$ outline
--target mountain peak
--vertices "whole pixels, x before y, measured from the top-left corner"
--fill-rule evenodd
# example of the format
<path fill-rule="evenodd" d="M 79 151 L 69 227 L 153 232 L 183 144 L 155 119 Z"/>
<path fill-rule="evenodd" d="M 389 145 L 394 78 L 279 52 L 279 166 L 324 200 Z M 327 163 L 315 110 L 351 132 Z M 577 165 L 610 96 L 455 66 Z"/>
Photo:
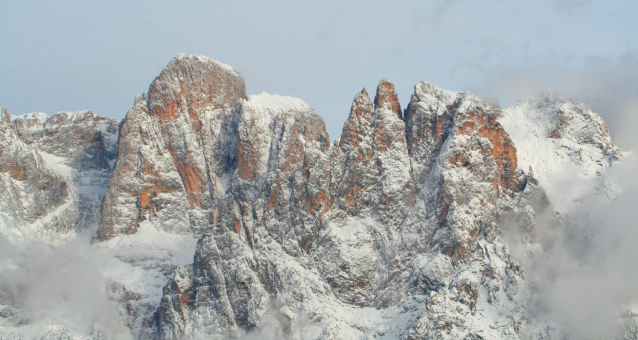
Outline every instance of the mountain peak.
<path fill-rule="evenodd" d="M 51 117 L 36 113 L 15 117 L 2 108 L 0 118 L 0 241 L 6 232 L 61 242 L 95 225 L 99 244 L 93 247 L 117 311 L 121 311 L 122 328 L 137 339 L 236 338 L 244 334 L 261 338 L 297 336 L 310 339 L 394 338 L 454 338 L 525 339 L 542 337 L 546 323 L 536 320 L 527 308 L 533 285 L 510 252 L 505 237 L 519 227 L 522 250 L 540 249 L 535 225 L 551 219 L 558 202 L 578 202 L 583 189 L 567 199 L 565 182 L 572 177 L 598 191 L 595 182 L 613 162 L 617 151 L 601 118 L 578 102 L 550 92 L 503 111 L 470 93 L 447 91 L 424 81 L 415 85 L 408 107 L 402 112 L 394 84 L 385 77 L 379 81 L 373 101 L 365 88 L 356 92 L 341 137 L 331 146 L 324 122 L 304 100 L 264 92 L 247 97 L 243 78 L 234 69 L 207 57 L 182 53 L 172 59 L 152 83 L 147 94 L 138 95 L 123 122 L 86 112 L 60 112 Z M 0 303 L 0 337 L 21 338 L 41 323 L 23 324 L 13 311 L 30 313 L 9 299 Z M 79 329 L 62 317 L 53 328 Z M 563 210 L 556 209 L 556 226 L 562 226 Z M 64 337 L 48 332 L 45 337 Z"/>
<path fill-rule="evenodd" d="M 190 54 L 185 53 L 181 53 L 174 57 L 165 68 L 173 67 L 171 66 L 182 63 L 198 64 L 207 65 L 214 65 L 236 74 L 239 75 L 239 73 L 232 67 L 226 64 L 220 62 L 207 56 Z"/>
<path fill-rule="evenodd" d="M 240 99 L 247 99 L 245 83 L 240 74 L 231 67 L 207 57 L 185 54 L 181 54 L 173 58 L 151 85 L 149 91 L 149 111 L 150 115 L 169 121 L 182 114 L 187 114 L 193 120 L 198 120 L 198 115 L 207 110 L 214 110 L 226 107 L 231 109 L 235 108 Z"/>
<path fill-rule="evenodd" d="M 401 109 L 397 94 L 395 90 L 394 85 L 392 82 L 385 78 L 380 80 L 378 85 L 377 90 L 374 101 L 375 108 L 384 108 L 389 110 L 397 114 L 401 119 Z"/>
<path fill-rule="evenodd" d="M 0 107 L 0 120 L 9 123 L 11 119 L 9 114 L 6 108 L 2 107 L 1 109 Z"/>

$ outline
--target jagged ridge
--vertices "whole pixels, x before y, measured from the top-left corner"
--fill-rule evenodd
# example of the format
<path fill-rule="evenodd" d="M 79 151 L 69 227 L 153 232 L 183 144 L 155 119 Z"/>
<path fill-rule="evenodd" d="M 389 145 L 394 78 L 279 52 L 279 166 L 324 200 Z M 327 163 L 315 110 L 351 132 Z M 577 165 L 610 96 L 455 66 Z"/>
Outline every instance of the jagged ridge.
<path fill-rule="evenodd" d="M 501 219 L 516 217 L 533 243 L 535 200 L 544 195 L 542 170 L 538 181 L 527 168 L 520 169 L 516 146 L 521 137 L 509 138 L 513 120 L 550 110 L 549 132 L 538 140 L 556 139 L 561 145 L 549 151 L 559 155 L 568 141 L 577 151 L 581 144 L 598 171 L 620 157 L 601 118 L 578 104 L 556 107 L 557 99 L 549 105 L 523 104 L 504 113 L 471 94 L 446 91 L 424 82 L 416 85 L 407 109 L 402 113 L 392 82 L 381 79 L 373 102 L 365 90 L 356 94 L 340 139 L 331 146 L 323 121 L 303 100 L 267 94 L 246 97 L 244 81 L 235 70 L 209 58 L 183 54 L 173 59 L 153 82 L 148 93 L 137 97 L 121 126 L 115 167 L 105 196 L 97 240 L 121 239 L 149 228 L 178 235 L 193 235 L 199 239 L 191 265 L 185 265 L 170 254 L 160 260 L 124 256 L 119 259 L 143 273 L 159 270 L 166 283 L 159 302 L 156 293 L 135 287 L 121 275 L 110 278 L 135 337 L 173 339 L 202 335 L 223 339 L 247 332 L 261 332 L 261 337 L 333 339 L 368 338 L 523 338 L 536 336 L 541 330 L 525 309 L 527 286 L 524 271 L 512 259 L 498 229 Z M 110 171 L 109 161 L 116 153 L 106 146 L 107 151 L 87 159 L 94 147 L 73 157 L 73 163 Z M 33 144 L 40 143 L 36 126 L 46 124 L 43 117 L 37 115 L 16 123 L 19 138 Z M 60 139 L 49 137 L 51 150 L 57 150 Z M 57 120 L 83 120 L 77 113 L 72 119 L 62 114 Z M 526 165 L 536 159 L 534 155 L 524 159 Z M 113 145 L 109 136 L 101 145 Z M 90 132 L 80 140 L 92 140 Z M 582 125 L 593 127 L 583 133 Z"/>

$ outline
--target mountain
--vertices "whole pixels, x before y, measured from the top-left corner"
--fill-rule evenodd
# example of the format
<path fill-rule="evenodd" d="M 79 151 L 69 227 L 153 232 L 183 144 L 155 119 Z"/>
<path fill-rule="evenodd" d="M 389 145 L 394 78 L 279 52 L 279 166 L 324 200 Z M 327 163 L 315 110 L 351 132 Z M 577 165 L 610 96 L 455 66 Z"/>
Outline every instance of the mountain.
<path fill-rule="evenodd" d="M 97 260 L 109 300 L 116 306 L 120 327 L 115 330 L 93 318 L 83 330 L 52 314 L 56 327 L 43 326 L 52 338 L 100 338 L 181 339 L 185 338 L 346 339 L 507 339 L 554 338 L 570 333 L 537 317 L 533 305 L 534 283 L 509 249 L 515 245 L 527 257 L 544 250 L 536 235 L 538 216 L 549 213 L 556 222 L 579 197 L 616 191 L 599 177 L 622 157 L 602 119 L 578 101 L 549 92 L 502 110 L 469 93 L 447 91 L 425 82 L 417 83 L 406 110 L 402 110 L 393 83 L 382 78 L 372 100 L 365 89 L 356 93 L 340 139 L 331 143 L 322 119 L 301 99 L 271 94 L 247 95 L 243 78 L 232 68 L 206 57 L 182 54 L 173 59 L 151 85 L 147 94 L 138 95 L 122 123 L 88 112 L 10 116 L 2 110 L 0 230 L 4 238 L 18 244 L 36 238 L 55 246 L 86 233 L 93 235 L 90 252 Z M 0 296 L 0 336 L 11 337 L 34 333 L 35 316 L 16 317 L 22 309 L 5 294 Z M 575 188 L 567 193 L 556 188 L 569 177 Z"/>

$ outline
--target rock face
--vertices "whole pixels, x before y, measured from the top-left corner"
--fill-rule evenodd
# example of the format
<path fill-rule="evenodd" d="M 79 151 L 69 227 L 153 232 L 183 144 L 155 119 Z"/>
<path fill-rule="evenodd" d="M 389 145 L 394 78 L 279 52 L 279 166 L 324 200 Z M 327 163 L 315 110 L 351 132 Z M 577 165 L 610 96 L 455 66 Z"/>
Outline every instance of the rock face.
<path fill-rule="evenodd" d="M 117 235 L 134 233 L 141 222 L 148 219 L 162 228 L 173 232 L 203 234 L 213 221 L 215 200 L 224 194 L 221 183 L 235 165 L 234 140 L 228 138 L 237 125 L 232 113 L 236 111 L 238 102 L 246 97 L 244 81 L 239 74 L 227 66 L 205 57 L 179 55 L 167 66 L 151 85 L 148 95 L 138 97 L 123 124 L 119 149 L 120 156 L 114 170 L 113 181 L 106 196 L 102 224 L 99 230 L 99 239 L 106 240 Z M 173 204 L 178 206 L 165 209 Z"/>
<path fill-rule="evenodd" d="M 2 179 L 0 191 L 0 233 L 4 235 L 13 235 L 19 238 L 30 238 L 51 239 L 73 231 L 78 214 L 78 195 L 69 180 L 50 169 L 36 149 L 22 140 L 6 109 L 2 108 L 0 123 L 0 175 Z"/>
<path fill-rule="evenodd" d="M 256 328 L 261 317 L 271 308 L 271 293 L 277 291 L 280 286 L 278 268 L 272 265 L 272 256 L 288 259 L 307 258 L 307 253 L 315 246 L 314 242 L 329 208 L 327 189 L 329 177 L 327 153 L 329 142 L 323 122 L 307 104 L 297 99 L 263 93 L 242 102 L 237 111 L 236 153 L 237 167 L 226 184 L 226 195 L 220 199 L 214 213 L 212 229 L 199 241 L 192 270 L 178 269 L 169 283 L 170 287 L 189 287 L 185 294 L 183 289 L 166 289 L 158 312 L 161 335 L 166 338 L 179 338 L 189 334 L 197 334 L 200 330 L 223 337 L 240 334 L 242 330 Z M 190 297 L 185 301 L 184 294 Z"/>
<path fill-rule="evenodd" d="M 320 270 L 341 300 L 359 306 L 373 306 L 384 303 L 378 299 L 378 291 L 385 286 L 392 264 L 397 259 L 393 243 L 397 242 L 400 227 L 415 202 L 416 195 L 404 133 L 405 129 L 393 84 L 384 78 L 379 84 L 373 105 L 365 89 L 355 96 L 349 117 L 344 126 L 341 140 L 335 146 L 332 166 L 331 197 L 332 205 L 330 226 L 326 231 L 317 258 Z M 352 229 L 356 236 L 343 235 L 344 229 Z"/>
<path fill-rule="evenodd" d="M 76 113 L 60 112 L 50 117 L 41 113 L 33 113 L 10 118 L 7 112 L 3 111 L 3 125 L 0 129 L 4 135 L 3 142 L 3 171 L 9 175 L 3 182 L 3 193 L 7 198 L 0 201 L 9 205 L 1 210 L 15 215 L 3 222 L 4 234 L 12 234 L 30 237 L 35 233 L 42 239 L 52 240 L 97 225 L 102 203 L 111 174 L 111 170 L 117 156 L 118 121 L 107 117 L 96 115 L 89 111 Z"/>
<path fill-rule="evenodd" d="M 416 85 L 408 107 L 402 112 L 393 83 L 382 78 L 372 101 L 365 89 L 356 93 L 340 139 L 331 144 L 322 119 L 300 99 L 263 93 L 247 97 L 243 78 L 233 69 L 209 58 L 183 54 L 174 58 L 154 81 L 147 94 L 137 96 L 119 131 L 119 141 L 115 150 L 117 122 L 88 113 L 22 116 L 11 121 L 3 110 L 0 174 L 2 178 L 1 212 L 13 211 L 12 220 L 41 220 L 49 211 L 32 210 L 28 216 L 14 203 L 25 187 L 39 187 L 30 204 L 56 199 L 57 206 L 87 196 L 86 180 L 108 190 L 95 198 L 103 203 L 101 212 L 79 206 L 70 219 L 51 224 L 70 231 L 82 220 L 99 220 L 96 245 L 114 253 L 107 275 L 111 297 L 119 303 L 122 316 L 135 337 L 143 339 L 225 338 L 350 339 L 526 339 L 547 336 L 545 324 L 533 318 L 527 307 L 530 291 L 524 268 L 511 259 L 510 251 L 501 234 L 504 221 L 514 221 L 523 232 L 520 242 L 535 248 L 535 211 L 556 208 L 562 197 L 550 189 L 555 173 L 577 170 L 591 180 L 621 157 L 602 119 L 579 103 L 552 95 L 524 101 L 504 112 L 471 94 L 443 90 L 424 82 Z M 61 170 L 72 169 L 72 181 L 39 165 L 44 158 Z M 110 181 L 105 180 L 116 158 Z"/>
<path fill-rule="evenodd" d="M 117 156 L 117 150 L 119 127 L 119 121 L 113 118 L 97 115 L 89 111 L 82 112 L 60 112 L 50 117 L 42 114 L 29 114 L 16 117 L 13 121 L 19 136 L 23 141 L 37 149 L 40 155 L 44 157 L 47 164 L 62 175 L 71 179 L 69 183 L 78 191 L 79 197 L 77 204 L 79 215 L 75 224 L 75 229 L 79 231 L 89 227 L 96 228 L 99 222 L 101 207 Z"/>
<path fill-rule="evenodd" d="M 438 89 L 428 83 L 419 83 L 416 87 L 406 114 L 407 130 L 406 137 L 411 147 L 412 164 L 416 172 L 417 180 L 427 192 L 427 196 L 423 197 L 436 212 L 437 223 L 448 226 L 445 235 L 441 235 L 447 244 L 442 251 L 458 260 L 462 260 L 468 256 L 482 228 L 491 225 L 499 210 L 507 208 L 513 198 L 512 194 L 521 190 L 524 185 L 521 171 L 517 167 L 516 149 L 506 132 L 496 120 L 501 111 L 492 107 L 471 94 L 450 92 Z"/>
<path fill-rule="evenodd" d="M 203 333 L 220 337 L 235 336 L 246 330 L 273 332 L 271 336 L 291 336 L 290 324 L 303 315 L 320 328 L 315 338 L 352 338 L 366 333 L 380 335 L 376 325 L 363 326 L 334 310 L 347 309 L 362 313 L 368 310 L 388 310 L 387 320 L 407 319 L 412 326 L 387 332 L 393 336 L 443 337 L 447 328 L 463 329 L 468 334 L 491 334 L 502 337 L 515 331 L 511 329 L 496 331 L 479 325 L 488 315 L 477 306 L 483 304 L 504 305 L 524 287 L 523 275 L 510 259 L 506 245 L 499 238 L 497 219 L 504 213 L 519 213 L 518 193 L 525 187 L 525 175 L 517 167 L 516 148 L 497 120 L 501 112 L 470 94 L 447 92 L 424 82 L 417 85 L 404 119 L 392 83 L 382 79 L 373 102 L 364 90 L 355 96 L 341 139 L 331 148 L 320 118 L 299 100 L 263 94 L 241 101 L 231 120 L 236 122 L 231 135 L 235 170 L 229 172 L 225 193 L 216 203 L 210 229 L 200 238 L 192 267 L 176 267 L 165 289 L 156 318 L 161 337 L 171 339 Z M 526 318 L 525 311 L 505 306 L 498 318 Z M 267 321 L 270 315 L 285 321 L 288 326 Z M 426 294 L 428 303 L 416 303 L 414 297 Z M 398 305 L 409 305 L 412 309 L 396 311 Z M 334 318 L 340 320 L 330 325 L 325 323 Z"/>

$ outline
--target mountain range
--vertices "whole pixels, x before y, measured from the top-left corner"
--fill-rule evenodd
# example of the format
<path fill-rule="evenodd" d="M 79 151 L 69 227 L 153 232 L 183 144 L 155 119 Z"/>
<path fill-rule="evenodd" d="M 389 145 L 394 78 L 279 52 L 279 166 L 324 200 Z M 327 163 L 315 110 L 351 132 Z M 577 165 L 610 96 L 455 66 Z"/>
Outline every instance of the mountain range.
<path fill-rule="evenodd" d="M 550 91 L 528 98 L 505 110 L 470 93 L 446 91 L 424 81 L 416 84 L 409 103 L 403 110 L 391 81 L 382 78 L 373 97 L 364 89 L 356 93 L 340 138 L 331 141 L 322 118 L 302 99 L 266 93 L 247 95 L 244 80 L 236 70 L 207 57 L 181 54 L 173 59 L 151 84 L 147 94 L 138 95 L 123 121 L 89 112 L 32 113 L 13 117 L 3 108 L 0 123 L 0 230 L 0 253 L 0 338 L 7 339 L 230 339 L 549 339 L 578 338 L 578 333 L 546 317 L 536 298 L 540 277 L 529 267 L 553 242 L 541 229 L 562 230 L 570 223 L 570 210 L 586 197 L 599 196 L 611 200 L 621 189 L 604 174 L 625 157 L 612 140 L 604 120 L 577 100 Z M 52 278 L 36 275 L 40 267 L 31 265 L 40 258 L 51 258 Z M 622 325 L 618 337 L 636 336 L 634 324 Z M 44 286 L 43 298 L 31 299 Z"/>

